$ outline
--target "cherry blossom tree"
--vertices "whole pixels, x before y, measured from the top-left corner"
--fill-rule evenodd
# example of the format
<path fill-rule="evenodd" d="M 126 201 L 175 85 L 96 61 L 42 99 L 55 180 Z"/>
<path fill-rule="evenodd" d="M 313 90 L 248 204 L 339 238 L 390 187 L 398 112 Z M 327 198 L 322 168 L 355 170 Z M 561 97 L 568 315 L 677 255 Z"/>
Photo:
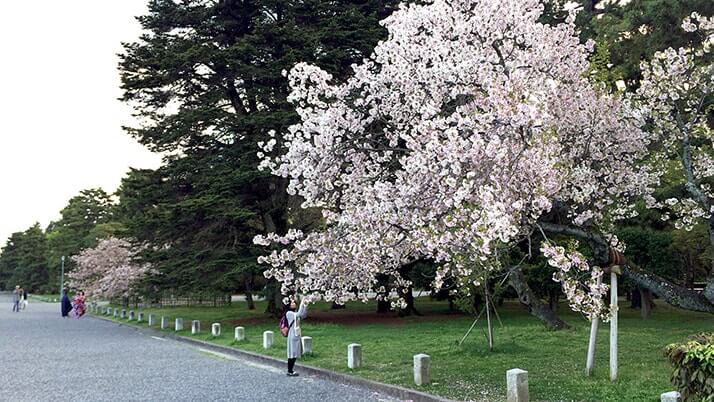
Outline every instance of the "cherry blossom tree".
<path fill-rule="evenodd" d="M 700 46 L 671 49 L 656 53 L 651 61 L 642 63 L 643 80 L 635 96 L 650 123 L 654 145 L 650 163 L 655 167 L 662 169 L 668 168 L 677 174 L 677 180 L 685 190 L 683 196 L 657 200 L 648 197 L 650 207 L 662 209 L 662 220 L 673 219 L 676 228 L 690 230 L 697 224 L 703 223 L 708 227 L 710 244 L 714 251 L 714 191 L 711 186 L 714 181 L 714 132 L 707 114 L 712 112 L 714 104 L 714 19 L 694 13 L 682 22 L 683 30 L 702 36 Z M 714 312 L 714 254 L 712 254 L 712 268 L 704 293 L 697 299 L 703 307 L 711 306 L 709 310 Z M 666 282 L 650 276 L 648 283 L 659 293 L 670 291 Z"/>
<path fill-rule="evenodd" d="M 307 234 L 297 231 L 255 237 L 254 243 L 275 248 L 259 262 L 271 265 L 265 275 L 282 281 L 284 294 L 299 291 L 312 297 L 340 303 L 353 299 L 366 300 L 372 289 L 385 296 L 390 290 L 377 287 L 376 275 L 388 275 L 397 288 L 409 284 L 398 272 L 400 266 L 425 258 L 441 264 L 434 285 L 439 286 L 450 276 L 461 291 L 486 282 L 495 272 L 508 274 L 522 301 L 538 302 L 523 283 L 520 265 L 506 258 L 515 247 L 525 251 L 525 260 L 540 249 L 557 272 L 553 279 L 561 283 L 572 308 L 591 318 L 608 316 L 601 298 L 608 288 L 599 281 L 611 250 L 620 243 L 610 233 L 616 220 L 635 216 L 634 201 L 650 195 L 658 184 L 661 171 L 644 162 L 652 136 L 644 130 L 645 116 L 631 101 L 607 93 L 590 83 L 584 75 L 592 43 L 579 44 L 572 17 L 565 23 L 554 26 L 538 23 L 544 8 L 538 0 L 435 0 L 431 4 L 403 6 L 383 23 L 390 37 L 378 45 L 369 59 L 353 67 L 355 75 L 344 83 L 334 82 L 329 74 L 314 66 L 299 63 L 289 73 L 291 97 L 302 120 L 287 132 L 261 145 L 262 167 L 290 180 L 289 192 L 303 197 L 303 207 L 323 210 L 324 228 Z M 589 262 L 573 247 L 567 250 L 553 242 L 554 236 L 584 239 L 598 257 Z M 531 311 L 554 327 L 559 325 L 542 311 Z M 397 295 L 392 305 L 404 303 Z"/>
<path fill-rule="evenodd" d="M 91 298 L 124 298 L 130 295 L 134 284 L 150 271 L 149 264 L 142 264 L 135 261 L 137 251 L 128 240 L 111 237 L 100 241 L 96 247 L 83 250 L 79 255 L 71 257 L 78 266 L 68 275 L 70 287 L 83 290 Z"/>

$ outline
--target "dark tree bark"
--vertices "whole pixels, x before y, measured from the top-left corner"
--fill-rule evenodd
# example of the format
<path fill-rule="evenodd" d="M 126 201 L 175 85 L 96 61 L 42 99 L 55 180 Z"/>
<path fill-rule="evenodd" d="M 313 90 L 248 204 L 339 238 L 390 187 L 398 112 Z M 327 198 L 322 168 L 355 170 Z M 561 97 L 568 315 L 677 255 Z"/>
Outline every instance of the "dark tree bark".
<path fill-rule="evenodd" d="M 549 294 L 549 308 L 555 313 L 557 313 L 558 309 L 559 301 L 559 293 L 556 291 L 550 291 Z"/>
<path fill-rule="evenodd" d="M 389 296 L 387 292 L 383 292 L 380 294 L 381 298 L 377 300 L 377 313 L 381 314 L 385 314 L 391 312 L 391 306 L 387 296 Z M 377 276 L 377 281 L 376 285 L 377 289 L 380 287 L 384 287 L 385 289 L 389 289 L 389 279 L 387 275 L 381 274 Z"/>
<path fill-rule="evenodd" d="M 653 301 L 653 297 L 651 292 L 647 289 L 643 289 L 640 291 L 641 297 L 641 315 L 642 319 L 647 319 L 650 317 L 652 308 L 654 308 L 655 305 Z"/>
<path fill-rule="evenodd" d="M 630 307 L 634 309 L 640 309 L 642 304 L 641 301 L 641 294 L 639 289 L 633 289 L 631 293 L 631 305 Z"/>
<path fill-rule="evenodd" d="M 401 288 L 400 291 L 403 295 L 403 299 L 404 299 L 406 303 L 406 308 L 400 309 L 398 315 L 402 317 L 413 315 L 420 316 L 422 315 L 415 307 L 413 292 L 413 289 L 410 285 L 404 293 Z"/>
<path fill-rule="evenodd" d="M 285 307 L 282 301 L 283 297 L 280 291 L 280 284 L 276 280 L 271 278 L 266 285 L 265 290 L 266 299 L 268 303 L 266 308 L 265 313 L 275 318 L 280 318 L 285 310 Z"/>
<path fill-rule="evenodd" d="M 623 274 L 635 282 L 638 286 L 649 290 L 656 294 L 670 304 L 683 309 L 703 312 L 714 313 L 714 304 L 710 303 L 704 294 L 672 283 L 654 274 L 642 271 L 633 264 L 627 264 L 623 269 Z"/>
<path fill-rule="evenodd" d="M 253 297 L 253 280 L 252 275 L 248 275 L 250 276 L 245 281 L 245 292 L 246 300 L 248 307 L 249 310 L 255 310 L 256 308 L 255 303 Z"/>
<path fill-rule="evenodd" d="M 398 289 L 399 293 L 402 297 L 406 303 L 406 307 L 399 310 L 398 315 L 402 317 L 413 315 L 421 316 L 422 315 L 415 307 L 415 302 L 413 292 L 413 288 L 411 285 L 406 288 L 402 288 Z M 415 265 L 419 261 L 415 261 L 401 267 L 399 271 L 400 275 L 404 278 L 408 278 L 411 271 Z"/>
<path fill-rule="evenodd" d="M 517 293 L 520 301 L 528 310 L 532 315 L 540 320 L 549 328 L 555 330 L 565 329 L 570 327 L 567 323 L 558 317 L 556 313 L 551 310 L 548 306 L 539 299 L 528 285 L 521 268 L 513 268 L 509 275 L 509 283 Z"/>

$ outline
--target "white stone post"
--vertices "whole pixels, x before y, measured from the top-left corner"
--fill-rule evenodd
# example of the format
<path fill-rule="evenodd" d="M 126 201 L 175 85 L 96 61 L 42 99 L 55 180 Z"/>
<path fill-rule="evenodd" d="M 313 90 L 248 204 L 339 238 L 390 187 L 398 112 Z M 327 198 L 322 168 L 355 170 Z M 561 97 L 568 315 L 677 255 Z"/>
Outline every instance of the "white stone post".
<path fill-rule="evenodd" d="M 213 323 L 212 326 L 212 336 L 215 337 L 219 337 L 221 333 L 221 324 L 219 323 Z"/>
<path fill-rule="evenodd" d="M 132 310 L 129 311 L 129 315 L 128 317 L 129 321 L 133 321 L 135 317 L 135 312 Z"/>
<path fill-rule="evenodd" d="M 348 345 L 348 368 L 353 369 L 361 367 L 362 363 L 362 350 L 360 344 L 353 343 Z"/>
<path fill-rule="evenodd" d="M 420 386 L 431 383 L 430 366 L 430 356 L 425 354 L 418 354 L 413 356 L 413 369 L 414 381 L 417 386 Z"/>
<path fill-rule="evenodd" d="M 675 391 L 669 391 L 671 392 L 662 393 L 661 396 L 661 402 L 680 402 L 681 400 L 681 395 L 679 392 Z"/>
<path fill-rule="evenodd" d="M 274 332 L 272 331 L 264 331 L 263 336 L 263 345 L 264 349 L 268 349 L 272 347 L 274 338 Z"/>
<path fill-rule="evenodd" d="M 175 318 L 175 331 L 179 331 L 183 330 L 183 318 Z"/>
<path fill-rule="evenodd" d="M 137 317 L 137 322 L 143 322 L 144 320 L 144 313 L 142 312 L 138 312 Z"/>
<path fill-rule="evenodd" d="M 156 325 L 156 315 L 154 314 L 149 314 L 148 317 L 148 324 L 149 326 L 153 326 Z"/>
<path fill-rule="evenodd" d="M 120 318 L 123 319 L 127 318 L 126 317 L 126 311 L 127 310 L 123 309 L 122 308 Z"/>
<path fill-rule="evenodd" d="M 241 341 L 245 340 L 245 331 L 244 327 L 240 326 L 236 327 L 235 328 L 234 333 L 234 337 L 235 341 Z"/>
<path fill-rule="evenodd" d="M 112 309 L 110 308 L 106 308 L 105 311 L 105 315 L 111 315 L 112 311 Z"/>
<path fill-rule="evenodd" d="M 113 311 L 113 316 L 114 318 L 118 318 L 119 314 L 118 309 L 115 308 Z"/>
<path fill-rule="evenodd" d="M 506 375 L 507 385 L 507 402 L 529 402 L 528 377 L 528 372 L 524 370 L 515 368 L 507 371 Z"/>
<path fill-rule="evenodd" d="M 160 327 L 161 329 L 165 329 L 168 328 L 169 323 L 168 319 L 169 318 L 165 316 L 161 316 L 161 320 Z"/>
<path fill-rule="evenodd" d="M 312 354 L 312 337 L 304 336 L 302 338 L 301 336 L 302 350 L 302 354 Z"/>
<path fill-rule="evenodd" d="M 613 266 L 610 273 L 611 285 L 610 289 L 611 293 L 610 310 L 611 310 L 610 329 L 610 381 L 616 381 L 618 376 L 618 343 L 617 345 L 618 337 L 618 281 L 616 272 L 620 268 Z"/>
<path fill-rule="evenodd" d="M 192 335 L 196 335 L 196 334 L 200 333 L 200 321 L 198 320 L 193 320 L 192 322 L 191 331 Z"/>

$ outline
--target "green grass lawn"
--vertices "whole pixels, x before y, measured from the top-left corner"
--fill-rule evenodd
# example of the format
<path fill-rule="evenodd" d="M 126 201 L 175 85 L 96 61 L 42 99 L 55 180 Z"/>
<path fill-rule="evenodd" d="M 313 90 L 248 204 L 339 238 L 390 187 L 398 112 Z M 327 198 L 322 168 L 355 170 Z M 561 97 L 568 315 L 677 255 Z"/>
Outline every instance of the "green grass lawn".
<path fill-rule="evenodd" d="M 372 313 L 375 305 L 351 304 L 344 310 L 330 311 L 327 304 L 314 305 L 302 326 L 303 336 L 312 336 L 314 355 L 301 358 L 303 363 L 393 384 L 414 388 L 412 373 L 412 356 L 418 353 L 430 354 L 432 361 L 432 384 L 418 389 L 454 399 L 496 401 L 505 399 L 505 371 L 514 367 L 528 370 L 531 400 L 544 401 L 657 401 L 661 393 L 673 389 L 668 380 L 671 370 L 662 354 L 663 347 L 669 343 L 682 341 L 689 335 L 697 332 L 714 330 L 714 316 L 677 310 L 660 301 L 649 320 L 641 320 L 637 311 L 621 306 L 619 342 L 620 378 L 616 383 L 610 383 L 608 372 L 608 324 L 602 325 L 598 336 L 595 376 L 588 378 L 583 375 L 589 331 L 589 322 L 561 307 L 562 316 L 575 328 L 557 332 L 549 331 L 514 302 L 507 302 L 498 309 L 504 325 L 495 327 L 495 351 L 489 353 L 481 319 L 469 338 L 460 347 L 456 344 L 472 323 L 472 318 L 463 315 L 449 314 L 444 303 L 419 299 L 416 304 L 425 317 L 385 318 Z M 264 305 L 259 303 L 257 310 L 249 311 L 242 302 L 228 307 L 213 308 L 207 307 L 144 309 L 145 313 L 170 316 L 173 329 L 173 317 L 183 317 L 186 330 L 179 334 L 190 336 L 191 320 L 201 320 L 202 332 L 197 338 L 285 359 L 287 341 L 279 335 L 277 320 L 263 317 Z M 363 350 L 363 368 L 351 370 L 345 366 L 348 343 L 361 343 Z M 275 346 L 267 351 L 262 348 L 262 333 L 272 329 L 275 333 Z M 245 326 L 247 340 L 239 343 L 233 341 L 233 327 Z M 210 325 L 215 322 L 222 323 L 222 335 L 218 338 L 210 337 Z"/>
<path fill-rule="evenodd" d="M 38 301 L 47 302 L 52 302 L 59 301 L 60 297 L 59 294 L 33 294 L 31 293 L 28 295 L 31 300 L 33 299 Z"/>

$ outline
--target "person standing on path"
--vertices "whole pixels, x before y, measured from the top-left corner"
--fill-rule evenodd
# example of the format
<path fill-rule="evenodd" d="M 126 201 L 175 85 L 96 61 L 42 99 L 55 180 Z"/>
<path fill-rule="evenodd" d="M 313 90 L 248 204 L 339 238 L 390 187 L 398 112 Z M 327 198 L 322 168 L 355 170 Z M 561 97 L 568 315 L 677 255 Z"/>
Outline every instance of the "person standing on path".
<path fill-rule="evenodd" d="M 75 296 L 73 303 L 73 315 L 75 318 L 79 318 L 83 316 L 85 312 L 85 296 L 83 291 L 79 291 Z"/>
<path fill-rule="evenodd" d="M 298 374 L 294 372 L 294 366 L 297 359 L 302 354 L 300 320 L 305 318 L 307 314 L 307 302 L 304 298 L 300 304 L 299 310 L 295 313 L 296 303 L 292 301 L 286 313 L 286 318 L 289 328 L 287 340 L 288 376 L 297 376 Z"/>
<path fill-rule="evenodd" d="M 22 294 L 21 305 L 22 303 L 22 310 L 24 310 L 27 308 L 28 304 L 28 291 L 23 289 Z"/>
<path fill-rule="evenodd" d="M 61 301 L 61 311 L 62 317 L 68 317 L 69 312 L 72 310 L 72 306 L 68 296 L 67 293 L 67 289 L 65 289 L 62 296 Z"/>
<path fill-rule="evenodd" d="M 16 286 L 13 292 L 13 298 L 12 300 L 13 304 L 12 311 L 15 312 L 19 312 L 19 305 L 21 294 L 21 290 L 19 285 L 16 285 Z"/>

